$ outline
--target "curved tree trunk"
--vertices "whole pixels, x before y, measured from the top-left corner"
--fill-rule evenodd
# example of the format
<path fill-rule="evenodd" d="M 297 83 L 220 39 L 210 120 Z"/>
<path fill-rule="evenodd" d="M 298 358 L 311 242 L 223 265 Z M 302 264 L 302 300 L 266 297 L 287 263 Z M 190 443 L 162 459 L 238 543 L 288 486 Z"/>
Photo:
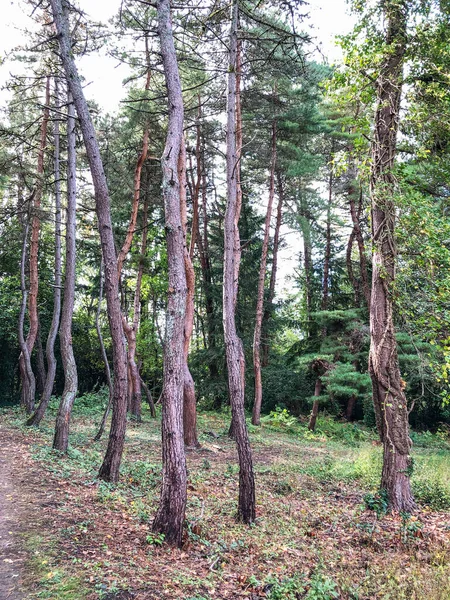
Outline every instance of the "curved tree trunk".
<path fill-rule="evenodd" d="M 236 129 L 239 125 L 236 118 L 236 89 L 238 2 L 233 0 L 230 34 L 227 100 L 227 204 L 224 227 L 224 251 L 223 314 L 224 332 L 230 401 L 232 412 L 232 427 L 237 446 L 240 467 L 239 480 L 238 518 L 248 524 L 255 520 L 255 489 L 251 449 L 246 426 L 244 404 L 244 355 L 242 343 L 236 332 L 235 311 L 237 288 L 236 274 L 239 270 L 235 262 L 241 254 L 236 252 L 237 246 L 236 238 L 237 220 L 237 212 L 239 208 L 238 191 L 238 178 L 237 169 L 239 158 L 236 145 Z"/>
<path fill-rule="evenodd" d="M 180 182 L 178 178 L 178 163 L 183 136 L 184 108 L 170 13 L 170 0 L 157 0 L 158 27 L 168 98 L 169 119 L 166 142 L 162 158 L 163 188 L 168 264 L 169 288 L 166 318 L 166 334 L 164 348 L 164 369 L 162 399 L 162 447 L 163 469 L 160 504 L 152 526 L 154 531 L 164 534 L 166 542 L 172 545 L 181 546 L 187 495 L 187 479 L 183 431 L 184 337 L 184 330 L 186 306 L 186 280 L 184 264 L 184 240 L 180 209 Z"/>
<path fill-rule="evenodd" d="M 270 170 L 269 191 L 269 196 L 264 228 L 264 234 L 258 284 L 256 311 L 256 317 L 253 344 L 253 356 L 255 383 L 255 394 L 252 417 L 252 425 L 260 425 L 260 417 L 262 401 L 261 351 L 261 335 L 263 318 L 266 271 L 269 242 L 270 226 L 275 187 L 276 147 L 276 121 L 272 122 L 272 153 Z"/>
<path fill-rule="evenodd" d="M 55 269 L 54 292 L 54 303 L 52 320 L 46 344 L 47 370 L 44 387 L 39 405 L 35 412 L 27 421 L 27 425 L 31 425 L 38 426 L 45 414 L 53 389 L 56 371 L 57 363 L 54 351 L 55 343 L 58 331 L 61 311 L 61 194 L 60 171 L 60 138 L 58 114 L 56 112 L 54 123 L 54 166 L 55 188 Z M 57 79 L 55 79 L 55 95 L 56 109 L 58 112 L 59 104 L 59 92 Z"/>
<path fill-rule="evenodd" d="M 67 188 L 66 234 L 66 250 L 64 296 L 61 318 L 60 335 L 60 347 L 65 381 L 63 393 L 57 415 L 53 447 L 63 452 L 67 452 L 69 435 L 69 422 L 73 404 L 77 393 L 78 385 L 78 379 L 77 368 L 73 351 L 72 340 L 72 323 L 75 295 L 76 261 L 76 153 L 75 110 L 70 92 L 68 92 L 68 101 L 67 141 L 68 148 Z"/>
<path fill-rule="evenodd" d="M 18 328 L 18 337 L 21 350 L 21 356 L 23 363 L 21 373 L 22 386 L 26 385 L 26 389 L 28 390 L 30 397 L 34 398 L 36 386 L 35 377 L 32 369 L 30 356 L 24 335 L 24 321 L 28 295 L 28 291 L 26 286 L 25 267 L 27 252 L 27 244 L 29 227 L 28 218 L 23 229 L 23 237 L 20 270 L 21 292 L 22 298 L 19 315 Z"/>
<path fill-rule="evenodd" d="M 50 77 L 46 77 L 45 106 L 41 123 L 40 140 L 37 162 L 37 180 L 33 196 L 33 214 L 31 232 L 29 264 L 29 281 L 28 304 L 29 321 L 30 325 L 26 340 L 28 351 L 25 355 L 22 351 L 19 361 L 22 384 L 22 397 L 21 402 L 27 413 L 31 413 L 34 409 L 35 399 L 35 385 L 30 387 L 29 373 L 31 368 L 31 361 L 28 366 L 25 361 L 30 360 L 35 343 L 39 325 L 38 312 L 38 292 L 39 284 L 38 259 L 40 228 L 40 211 L 43 188 L 44 163 L 49 115 L 50 95 Z"/>
<path fill-rule="evenodd" d="M 319 400 L 315 399 L 313 403 L 312 409 L 308 425 L 308 429 L 311 431 L 315 431 L 316 423 L 318 415 L 319 409 Z M 322 383 L 320 378 L 316 379 L 314 395 L 317 398 L 320 396 L 322 388 Z"/>
<path fill-rule="evenodd" d="M 126 429 L 127 393 L 127 376 L 126 353 L 123 335 L 122 321 L 117 271 L 117 264 L 111 219 L 109 194 L 95 131 L 73 56 L 67 14 L 69 7 L 67 0 L 51 0 L 52 11 L 59 44 L 61 58 L 66 74 L 68 84 L 78 114 L 95 192 L 96 209 L 105 268 L 105 287 L 113 349 L 114 381 L 113 416 L 107 450 L 98 477 L 108 481 L 118 481 Z"/>
<path fill-rule="evenodd" d="M 402 387 L 394 328 L 392 291 L 395 278 L 396 251 L 395 244 L 395 179 L 392 172 L 395 157 L 407 32 L 407 2 L 403 0 L 389 0 L 384 3 L 384 11 L 387 27 L 385 57 L 376 83 L 377 101 L 372 149 L 372 163 L 370 187 L 371 193 L 371 214 L 373 253 L 372 289 L 370 312 L 370 327 L 371 343 L 369 359 L 369 370 L 372 381 L 374 405 L 378 428 L 383 445 L 383 463 L 381 487 L 387 491 L 391 509 L 410 512 L 415 506 L 409 479 L 411 442 L 409 433 L 407 401 Z"/>

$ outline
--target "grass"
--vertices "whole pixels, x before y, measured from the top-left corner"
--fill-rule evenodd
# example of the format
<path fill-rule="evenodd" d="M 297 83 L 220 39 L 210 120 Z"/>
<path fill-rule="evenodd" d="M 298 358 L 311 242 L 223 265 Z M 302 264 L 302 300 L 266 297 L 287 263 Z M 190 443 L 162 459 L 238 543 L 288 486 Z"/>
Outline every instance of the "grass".
<path fill-rule="evenodd" d="M 0 425 L 14 428 L 30 442 L 33 458 L 47 473 L 61 493 L 61 502 L 52 511 L 55 527 L 50 531 L 44 571 L 35 563 L 39 581 L 32 598 L 63 598 L 70 600 L 120 599 L 122 590 L 134 591 L 136 598 L 229 599 L 248 598 L 327 600 L 338 599 L 448 600 L 450 596 L 450 484 L 450 445 L 446 436 L 427 434 L 414 447 L 413 488 L 421 509 L 416 516 L 379 516 L 365 508 L 364 495 L 377 492 L 381 467 L 381 449 L 372 430 L 320 417 L 314 434 L 283 411 L 264 419 L 262 428 L 249 427 L 254 456 L 257 491 L 257 523 L 250 528 L 235 522 L 238 476 L 235 446 L 225 435 L 229 418 L 227 414 L 203 413 L 198 416 L 201 449 L 187 454 L 189 485 L 184 548 L 180 551 L 169 549 L 149 531 L 159 498 L 161 449 L 159 423 L 144 412 L 144 424 L 129 424 L 121 480 L 116 486 L 95 480 L 107 439 L 94 444 L 95 424 L 101 417 L 101 409 L 85 401 L 76 407 L 71 430 L 71 448 L 67 458 L 50 451 L 54 405 L 41 431 L 24 429 L 22 414 L 13 410 L 4 411 Z M 221 436 L 217 439 L 206 433 L 212 431 Z M 47 572 L 57 574 L 48 579 Z"/>

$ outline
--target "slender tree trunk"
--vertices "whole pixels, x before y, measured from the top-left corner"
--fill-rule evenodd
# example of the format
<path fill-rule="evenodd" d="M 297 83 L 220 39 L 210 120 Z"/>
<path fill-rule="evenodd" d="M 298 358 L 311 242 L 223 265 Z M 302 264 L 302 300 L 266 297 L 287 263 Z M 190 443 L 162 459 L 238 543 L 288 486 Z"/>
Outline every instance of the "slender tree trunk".
<path fill-rule="evenodd" d="M 26 340 L 27 354 L 30 361 L 39 327 L 38 310 L 38 294 L 39 282 L 38 259 L 40 228 L 40 211 L 43 188 L 44 164 L 49 115 L 50 95 L 50 77 L 46 77 L 45 106 L 41 123 L 40 140 L 37 162 L 37 180 L 33 196 L 33 214 L 31 232 L 29 266 L 29 281 L 28 304 L 29 321 L 30 325 Z M 29 372 L 32 365 L 25 365 L 26 355 L 22 352 L 19 361 L 22 384 L 22 404 L 28 414 L 34 410 L 35 398 L 35 385 L 31 390 L 30 385 Z"/>
<path fill-rule="evenodd" d="M 255 396 L 253 408 L 252 421 L 252 425 L 260 425 L 260 417 L 262 401 L 261 349 L 261 335 L 263 318 L 266 271 L 269 242 L 270 226 L 275 188 L 276 148 L 276 121 L 272 122 L 272 152 L 269 183 L 269 197 L 265 220 L 263 241 L 258 284 L 256 311 L 256 317 L 253 344 L 253 356 L 255 383 Z"/>
<path fill-rule="evenodd" d="M 178 163 L 183 136 L 184 108 L 170 13 L 170 0 L 157 0 L 158 28 L 168 99 L 169 120 L 166 141 L 162 159 L 163 181 L 163 192 L 165 208 L 165 222 L 167 245 L 169 289 L 166 319 L 166 332 L 164 350 L 164 368 L 162 402 L 162 446 L 163 468 L 160 504 L 153 523 L 153 531 L 164 534 L 166 542 L 172 545 L 181 546 L 187 494 L 187 479 L 183 433 L 183 414 L 184 356 L 184 330 L 186 307 L 186 278 L 184 264 L 184 244 L 183 229 L 180 211 L 180 182 L 178 178 Z"/>
<path fill-rule="evenodd" d="M 319 407 L 319 402 L 318 397 L 320 396 L 322 389 L 322 383 L 320 378 L 316 379 L 314 395 L 316 399 L 313 402 L 312 410 L 309 421 L 308 426 L 309 431 L 315 431 L 316 423 L 318 415 Z"/>
<path fill-rule="evenodd" d="M 54 166 L 55 188 L 55 266 L 54 293 L 54 303 L 52 320 L 46 344 L 47 372 L 44 387 L 39 405 L 35 412 L 27 421 L 27 425 L 31 425 L 38 426 L 45 414 L 53 389 L 56 371 L 57 363 L 54 351 L 55 343 L 58 331 L 61 311 L 61 196 L 60 169 L 60 138 L 58 114 L 56 112 L 54 123 Z M 59 93 L 57 80 L 55 78 L 55 87 L 56 109 L 58 112 L 59 104 Z"/>
<path fill-rule="evenodd" d="M 321 309 L 324 311 L 328 310 L 330 261 L 331 257 L 331 213 L 333 189 L 333 174 L 331 161 L 330 160 L 329 187 L 327 210 L 326 232 L 324 264 L 322 294 Z M 319 376 L 316 380 L 315 386 L 314 399 L 308 427 L 311 432 L 315 430 L 319 409 L 319 399 L 322 389 L 322 382 Z M 327 335 L 327 329 L 323 328 L 321 334 L 324 339 Z"/>
<path fill-rule="evenodd" d="M 67 200 L 66 223 L 66 249 L 64 295 L 61 317 L 60 336 L 60 348 L 65 381 L 63 393 L 57 415 L 53 447 L 65 453 L 68 447 L 70 418 L 72 409 L 78 389 L 78 377 L 77 368 L 73 351 L 72 338 L 72 324 L 75 295 L 76 263 L 76 196 L 77 192 L 76 183 L 76 138 L 75 109 L 70 91 L 68 97 L 67 145 L 68 149 L 67 174 Z"/>
<path fill-rule="evenodd" d="M 28 291 L 26 285 L 25 270 L 25 266 L 27 254 L 27 245 L 29 226 L 29 215 L 23 228 L 23 238 L 21 258 L 20 269 L 21 293 L 22 299 L 19 315 L 18 328 L 18 337 L 21 350 L 21 356 L 23 360 L 23 373 L 21 372 L 22 389 L 25 385 L 30 397 L 34 398 L 36 386 L 35 377 L 32 369 L 30 356 L 24 335 L 24 322 L 28 296 Z"/>
<path fill-rule="evenodd" d="M 277 181 L 278 197 L 277 214 L 274 234 L 272 256 L 272 265 L 267 304 L 266 309 L 264 313 L 262 329 L 265 333 L 265 338 L 262 345 L 262 366 L 265 367 L 269 364 L 269 352 L 270 348 L 269 341 L 269 321 L 273 311 L 273 303 L 275 295 L 275 291 L 277 272 L 278 259 L 279 239 L 282 220 L 282 213 L 284 196 L 283 185 L 280 171 L 278 169 L 276 172 Z"/>
<path fill-rule="evenodd" d="M 223 315 L 224 333 L 228 374 L 228 380 L 232 417 L 233 432 L 236 440 L 240 466 L 239 479 L 239 491 L 238 518 L 247 524 L 255 521 L 255 489 L 251 450 L 246 426 L 244 404 L 244 354 L 242 342 L 236 333 L 235 314 L 235 305 L 237 284 L 235 280 L 237 269 L 235 263 L 239 256 L 236 252 L 236 213 L 239 207 L 237 166 L 239 158 L 236 145 L 236 130 L 238 123 L 236 116 L 236 89 L 238 2 L 234 0 L 232 6 L 232 14 L 230 32 L 227 104 L 227 204 L 224 227 L 224 250 Z"/>
<path fill-rule="evenodd" d="M 43 392 L 47 375 L 45 365 L 44 352 L 42 342 L 41 329 L 39 315 L 38 317 L 39 322 L 38 327 L 38 331 L 36 339 L 36 393 L 40 396 Z"/>
<path fill-rule="evenodd" d="M 126 428 L 127 394 L 127 374 L 126 351 L 124 342 L 117 270 L 117 263 L 111 219 L 109 194 L 95 131 L 73 56 L 68 20 L 69 3 L 65 0 L 51 0 L 52 11 L 60 49 L 61 59 L 65 70 L 68 83 L 78 115 L 95 192 L 97 216 L 105 268 L 105 287 L 113 349 L 114 381 L 113 416 L 107 450 L 98 477 L 108 481 L 118 481 Z"/>
<path fill-rule="evenodd" d="M 97 335 L 99 342 L 102 359 L 105 367 L 105 372 L 109 393 L 108 401 L 103 414 L 99 429 L 93 441 L 99 441 L 103 434 L 112 404 L 114 391 L 109 363 L 101 330 L 100 318 L 101 312 L 101 307 L 103 296 L 103 258 L 101 261 L 99 275 L 99 291 L 98 302 L 95 321 Z"/>
<path fill-rule="evenodd" d="M 407 403 L 401 380 L 394 329 L 392 292 L 395 279 L 396 250 L 395 245 L 395 179 L 392 172 L 395 158 L 404 62 L 407 39 L 407 2 L 403 0 L 389 0 L 384 3 L 384 13 L 387 27 L 384 59 L 376 82 L 377 102 L 372 149 L 372 163 L 370 187 L 371 193 L 371 212 L 373 255 L 372 290 L 370 312 L 370 325 L 371 343 L 369 359 L 369 370 L 372 382 L 375 413 L 384 451 L 381 487 L 387 491 L 391 509 L 410 512 L 415 506 L 410 484 L 409 471 L 411 464 L 411 443 L 409 432 Z"/>
<path fill-rule="evenodd" d="M 183 400 L 183 420 L 184 440 L 185 446 L 194 448 L 200 445 L 197 438 L 197 420 L 195 386 L 188 364 L 189 348 L 193 330 L 194 320 L 195 272 L 190 252 L 187 247 L 186 185 L 186 152 L 184 139 L 182 139 L 178 165 L 178 176 L 180 184 L 180 211 L 183 229 L 184 245 L 184 264 L 187 290 L 186 297 L 186 308 L 184 328 L 184 377 Z M 191 247 L 193 252 L 195 241 L 195 231 L 193 222 L 193 227 L 191 235 Z"/>
<path fill-rule="evenodd" d="M 370 308 L 370 298 L 371 294 L 370 285 L 368 277 L 366 256 L 364 240 L 361 229 L 360 224 L 362 209 L 362 190 L 360 186 L 359 191 L 355 189 L 354 181 L 348 187 L 348 195 L 350 214 L 352 219 L 353 227 L 349 240 L 347 248 L 347 269 L 349 273 L 349 277 L 355 290 L 355 295 L 359 296 L 359 285 L 354 275 L 351 260 L 351 253 L 353 244 L 356 239 L 358 246 L 361 284 L 366 306 Z M 355 198 L 358 195 L 358 207 L 356 207 Z"/>
<path fill-rule="evenodd" d="M 133 318 L 132 323 L 128 324 L 126 316 L 123 316 L 123 327 L 128 345 L 128 350 L 129 396 L 129 409 L 132 416 L 136 421 L 141 422 L 141 411 L 142 399 L 141 382 L 136 361 L 136 338 L 139 325 L 139 315 L 140 289 L 142 278 L 142 270 L 136 284 Z M 141 191 L 141 185 L 142 169 L 148 154 L 149 140 L 149 126 L 146 125 L 143 138 L 142 149 L 136 165 L 134 177 L 134 192 L 132 206 L 132 210 L 126 238 L 118 256 L 118 274 L 120 279 L 124 261 L 131 247 L 134 234 L 136 227 Z M 148 35 L 145 39 L 147 70 L 147 75 L 145 87 L 146 93 L 149 89 L 151 80 L 150 61 L 148 42 Z M 144 227 L 145 236 L 147 236 L 146 224 Z M 140 269 L 144 262 L 140 260 Z M 138 305 L 136 310 L 136 301 Z"/>
<path fill-rule="evenodd" d="M 299 220 L 302 233 L 304 250 L 303 257 L 305 280 L 305 289 L 304 294 L 306 318 L 307 321 L 308 335 L 310 335 L 310 321 L 312 309 L 312 277 L 313 273 L 312 256 L 311 226 L 310 220 L 303 196 L 300 196 L 300 209 Z"/>

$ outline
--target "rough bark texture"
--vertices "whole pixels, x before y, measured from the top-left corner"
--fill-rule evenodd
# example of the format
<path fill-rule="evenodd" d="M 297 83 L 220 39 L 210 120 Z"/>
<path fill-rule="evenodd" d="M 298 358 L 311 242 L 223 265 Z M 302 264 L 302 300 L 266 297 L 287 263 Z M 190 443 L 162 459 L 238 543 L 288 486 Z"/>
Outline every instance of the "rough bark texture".
<path fill-rule="evenodd" d="M 274 120 L 272 124 L 272 149 L 269 184 L 269 195 L 264 228 L 264 233 L 260 265 L 257 296 L 255 328 L 254 332 L 253 347 L 253 360 L 255 383 L 255 394 L 252 417 L 252 425 L 260 425 L 260 417 L 262 401 L 261 349 L 261 335 L 263 318 L 266 271 L 269 242 L 270 226 L 275 189 L 276 146 L 276 124 Z"/>
<path fill-rule="evenodd" d="M 126 428 L 127 394 L 127 376 L 126 353 L 123 335 L 122 321 L 117 272 L 117 264 L 111 220 L 109 195 L 101 157 L 95 131 L 76 66 L 73 58 L 67 13 L 70 4 L 65 0 L 50 0 L 60 49 L 61 58 L 79 119 L 95 192 L 96 209 L 105 268 L 105 288 L 108 310 L 108 316 L 111 333 L 113 350 L 114 378 L 113 414 L 107 450 L 98 477 L 108 481 L 118 481 Z"/>
<path fill-rule="evenodd" d="M 61 310 L 61 194 L 60 171 L 60 137 L 58 113 L 56 112 L 54 122 L 54 167 L 55 189 L 55 259 L 54 266 L 55 270 L 54 289 L 54 302 L 52 320 L 46 344 L 47 370 L 44 386 L 39 405 L 34 414 L 27 420 L 27 425 L 31 425 L 38 426 L 45 414 L 53 389 L 57 364 L 54 349 L 59 326 Z M 59 93 L 57 81 L 55 79 L 55 89 L 56 111 L 59 109 L 58 102 Z"/>
<path fill-rule="evenodd" d="M 172 28 L 169 0 L 157 0 L 158 27 L 168 98 L 169 120 L 165 147 L 161 161 L 163 173 L 163 190 L 167 247 L 169 287 L 166 321 L 166 332 L 164 350 L 164 369 L 162 399 L 162 449 L 163 467 L 160 503 L 153 524 L 153 531 L 164 534 L 166 542 L 172 545 L 181 546 L 187 494 L 187 479 L 183 433 L 184 336 L 184 329 L 186 306 L 186 280 L 184 264 L 184 240 L 180 209 L 180 183 L 178 177 L 178 162 L 183 136 L 184 111 L 182 93 Z"/>
<path fill-rule="evenodd" d="M 384 4 L 386 28 L 386 49 L 376 84 L 377 102 L 372 148 L 372 164 L 370 185 L 373 256 L 372 288 L 370 312 L 370 327 L 371 343 L 369 359 L 369 370 L 372 381 L 375 414 L 384 452 L 381 485 L 387 492 L 391 509 L 410 512 L 415 505 L 411 490 L 409 476 L 411 443 L 409 432 L 407 402 L 401 381 L 394 327 L 392 291 L 395 275 L 396 250 L 395 245 L 395 206 L 393 196 L 395 189 L 395 179 L 393 173 L 402 85 L 402 73 L 407 40 L 407 2 L 400 0 L 388 0 Z"/>
<path fill-rule="evenodd" d="M 30 377 L 31 363 L 27 365 L 26 360 L 30 361 L 39 327 L 38 310 L 38 292 L 39 284 L 38 259 L 40 228 L 40 211 L 43 188 L 44 163 L 49 116 L 50 94 L 50 77 L 46 79 L 45 103 L 40 132 L 40 141 L 37 160 L 37 180 L 33 196 L 33 214 L 31 232 L 29 259 L 29 280 L 28 303 L 29 328 L 26 340 L 28 353 L 22 352 L 19 360 L 22 388 L 21 402 L 27 413 L 31 413 L 34 409 L 35 397 L 35 385 L 31 387 Z"/>
<path fill-rule="evenodd" d="M 72 338 L 72 322 L 75 297 L 76 253 L 76 153 L 75 108 L 69 91 L 68 98 L 67 145 L 68 149 L 67 174 L 67 199 L 66 222 L 66 249 L 64 295 L 61 318 L 60 333 L 60 348 L 65 381 L 64 388 L 57 416 L 53 447 L 63 452 L 67 452 L 69 436 L 69 425 L 72 408 L 78 390 L 78 377 L 77 368 L 73 351 Z"/>
<path fill-rule="evenodd" d="M 187 215 L 186 188 L 187 184 L 186 177 L 186 152 L 184 138 L 181 144 L 180 153 L 178 163 L 178 176 L 180 184 L 180 211 L 183 230 L 184 244 L 184 261 L 187 291 L 186 294 L 186 310 L 184 328 L 184 382 L 183 405 L 183 420 L 184 442 L 187 447 L 197 447 L 200 445 L 197 437 L 197 420 L 195 386 L 188 364 L 189 349 L 194 323 L 195 272 L 190 252 L 187 246 Z M 194 222 L 191 237 L 191 245 L 192 251 L 195 243 Z"/>
<path fill-rule="evenodd" d="M 270 338 L 268 328 L 273 309 L 273 300 L 274 302 L 278 260 L 278 252 L 280 241 L 280 232 L 282 220 L 282 213 L 284 196 L 283 185 L 280 170 L 276 171 L 277 182 L 278 200 L 276 221 L 274 233 L 272 255 L 272 266 L 269 286 L 269 290 L 266 309 L 264 313 L 263 324 L 262 328 L 265 333 L 265 337 L 262 346 L 262 366 L 266 367 L 269 362 Z"/>
<path fill-rule="evenodd" d="M 232 412 L 232 427 L 237 446 L 240 467 L 239 480 L 238 518 L 247 524 L 255 521 L 255 489 L 251 450 L 246 426 L 244 406 L 244 380 L 243 376 L 244 356 L 242 342 L 236 333 L 235 314 L 235 304 L 237 284 L 235 277 L 237 271 L 235 261 L 239 255 L 235 252 L 236 248 L 236 212 L 238 208 L 238 187 L 237 174 L 238 156 L 236 146 L 236 82 L 238 5 L 236 0 L 232 3 L 232 15 L 230 31 L 227 101 L 227 204 L 224 227 L 224 250 L 223 318 L 230 401 Z"/>

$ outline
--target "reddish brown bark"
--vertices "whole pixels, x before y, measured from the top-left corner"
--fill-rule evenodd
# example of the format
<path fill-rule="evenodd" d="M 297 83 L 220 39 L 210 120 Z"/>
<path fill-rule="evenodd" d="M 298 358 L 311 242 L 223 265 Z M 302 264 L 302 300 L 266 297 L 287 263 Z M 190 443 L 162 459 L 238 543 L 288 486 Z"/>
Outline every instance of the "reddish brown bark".
<path fill-rule="evenodd" d="M 237 52 L 238 4 L 236 0 L 232 4 L 232 15 L 230 32 L 228 78 L 227 93 L 227 153 L 226 157 L 227 173 L 227 205 L 224 226 L 224 273 L 223 296 L 223 318 L 230 401 L 232 412 L 232 426 L 237 447 L 240 467 L 239 480 L 238 518 L 246 523 L 252 523 L 255 519 L 255 489 L 251 450 L 246 426 L 244 404 L 244 355 L 242 343 L 236 332 L 235 313 L 235 306 L 237 285 L 236 274 L 239 270 L 235 262 L 241 256 L 236 251 L 237 212 L 239 208 L 237 167 L 239 160 L 236 130 L 240 125 L 236 116 L 236 74 L 238 61 Z"/>
<path fill-rule="evenodd" d="M 256 316 L 253 343 L 253 360 L 255 383 L 255 395 L 252 416 L 252 425 L 260 425 L 260 417 L 262 401 L 261 349 L 261 336 L 263 317 L 266 271 L 269 242 L 270 226 L 275 189 L 276 148 L 276 121 L 272 122 L 272 144 L 269 184 L 269 195 L 264 227 L 264 232 L 257 293 Z"/>
<path fill-rule="evenodd" d="M 153 531 L 164 534 L 166 542 L 172 545 L 181 546 L 187 495 L 187 479 L 183 433 L 184 348 L 184 332 L 186 305 L 186 276 L 184 264 L 185 247 L 180 209 L 180 182 L 178 176 L 178 163 L 183 136 L 184 107 L 176 53 L 173 36 L 169 0 L 157 0 L 158 28 L 168 99 L 168 110 L 169 116 L 166 141 L 161 161 L 163 174 L 163 193 L 165 209 L 165 222 L 167 246 L 169 289 L 166 317 L 166 333 L 164 347 L 164 369 L 162 399 L 162 448 L 163 468 L 160 504 L 152 526 Z"/>
<path fill-rule="evenodd" d="M 387 491 L 391 509 L 410 512 L 415 506 L 411 490 L 409 473 L 411 465 L 411 441 L 409 436 L 408 409 L 399 369 L 393 314 L 392 290 L 395 279 L 396 253 L 395 242 L 395 178 L 392 171 L 395 159 L 403 75 L 403 66 L 406 52 L 408 3 L 403 0 L 387 0 L 383 5 L 386 28 L 385 51 L 376 83 L 377 102 L 372 145 L 372 161 L 370 187 L 371 195 L 371 216 L 373 252 L 372 289 L 370 311 L 370 325 L 371 343 L 369 359 L 369 370 L 372 381 L 374 405 L 378 428 L 383 445 L 383 463 L 381 487 Z"/>
<path fill-rule="evenodd" d="M 180 210 L 184 240 L 184 263 L 187 289 L 186 296 L 186 308 L 184 328 L 184 381 L 183 404 L 183 420 L 184 442 L 187 447 L 197 447 L 200 445 L 197 437 L 197 420 L 195 386 L 188 364 L 189 349 L 194 323 L 195 272 L 190 252 L 187 247 L 187 222 L 186 199 L 186 152 L 184 138 L 181 143 L 180 153 L 178 163 L 178 175 L 180 183 Z M 195 243 L 194 222 L 191 237 L 191 244 L 192 252 Z M 197 192 L 197 207 L 198 205 L 198 190 Z M 192 243 L 192 236 L 194 239 Z"/>
<path fill-rule="evenodd" d="M 46 78 L 45 102 L 40 132 L 40 140 L 37 161 L 37 180 L 33 195 L 33 216 L 32 220 L 29 259 L 29 277 L 28 306 L 29 328 L 26 341 L 28 351 L 26 355 L 22 351 L 19 361 L 22 385 L 22 393 L 21 402 L 27 413 L 31 413 L 34 409 L 35 397 L 35 386 L 32 390 L 29 384 L 29 372 L 32 364 L 26 365 L 27 356 L 30 361 L 39 326 L 38 311 L 38 297 L 39 281 L 38 262 L 40 227 L 40 211 L 43 188 L 44 164 L 49 116 L 50 96 L 50 77 Z"/>

